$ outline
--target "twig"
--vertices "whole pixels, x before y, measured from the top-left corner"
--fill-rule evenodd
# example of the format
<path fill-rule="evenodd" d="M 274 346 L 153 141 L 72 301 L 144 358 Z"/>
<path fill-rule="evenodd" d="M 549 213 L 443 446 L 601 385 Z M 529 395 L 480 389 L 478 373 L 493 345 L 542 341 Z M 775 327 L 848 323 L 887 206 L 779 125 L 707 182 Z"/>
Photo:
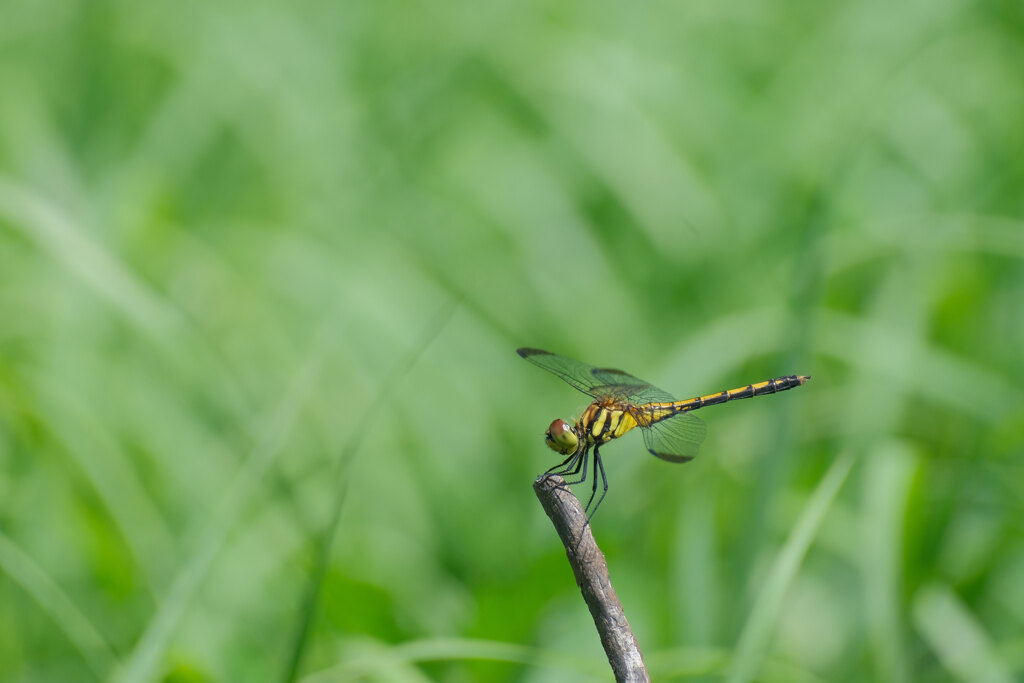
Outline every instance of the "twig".
<path fill-rule="evenodd" d="M 563 543 L 578 585 L 591 613 L 617 682 L 650 682 L 637 640 L 629 626 L 621 604 L 611 584 L 604 556 L 595 542 L 585 513 L 576 497 L 568 490 L 563 479 L 556 475 L 543 475 L 534 482 L 535 492 Z"/>

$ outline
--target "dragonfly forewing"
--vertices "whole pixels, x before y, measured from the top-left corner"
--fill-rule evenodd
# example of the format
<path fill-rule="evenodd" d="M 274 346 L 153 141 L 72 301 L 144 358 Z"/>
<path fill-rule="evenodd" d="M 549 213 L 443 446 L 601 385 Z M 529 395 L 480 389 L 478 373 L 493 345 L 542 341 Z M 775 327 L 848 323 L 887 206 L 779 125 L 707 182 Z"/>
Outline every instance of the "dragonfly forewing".
<path fill-rule="evenodd" d="M 654 401 L 673 401 L 672 397 L 667 393 L 653 387 L 647 382 L 621 370 L 610 368 L 598 368 L 582 362 L 535 348 L 521 348 L 516 351 L 520 356 L 534 364 L 554 374 L 578 390 L 596 399 L 614 399 L 638 404 Z"/>

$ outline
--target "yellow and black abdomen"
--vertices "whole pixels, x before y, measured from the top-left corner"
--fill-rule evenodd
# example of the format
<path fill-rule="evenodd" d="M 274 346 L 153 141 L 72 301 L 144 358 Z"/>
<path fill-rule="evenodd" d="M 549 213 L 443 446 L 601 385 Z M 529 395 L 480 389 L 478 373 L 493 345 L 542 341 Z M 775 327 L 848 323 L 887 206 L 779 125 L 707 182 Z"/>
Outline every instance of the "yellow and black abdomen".
<path fill-rule="evenodd" d="M 613 404 L 604 405 L 596 402 L 587 407 L 580 419 L 579 425 L 588 442 L 599 445 L 621 436 L 637 426 L 637 422 L 630 413 L 626 411 L 624 406 Z"/>
<path fill-rule="evenodd" d="M 790 375 L 713 394 L 705 395 L 686 400 L 669 403 L 653 403 L 645 406 L 651 413 L 651 424 L 679 413 L 695 410 L 702 407 L 719 404 L 729 401 L 776 393 L 797 387 L 809 380 L 810 376 Z"/>

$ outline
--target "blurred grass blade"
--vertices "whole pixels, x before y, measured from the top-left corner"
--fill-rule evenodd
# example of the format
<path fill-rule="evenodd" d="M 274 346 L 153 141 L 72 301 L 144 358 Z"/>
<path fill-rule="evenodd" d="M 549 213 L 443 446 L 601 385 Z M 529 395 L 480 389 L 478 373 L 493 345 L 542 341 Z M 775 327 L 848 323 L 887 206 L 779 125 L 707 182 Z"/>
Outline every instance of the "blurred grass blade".
<path fill-rule="evenodd" d="M 987 369 L 985 361 L 977 357 L 965 357 L 946 350 L 917 335 L 907 335 L 904 329 L 880 320 L 830 311 L 822 314 L 819 328 L 820 346 L 824 352 L 846 361 L 853 367 L 860 367 L 865 377 L 884 376 L 889 384 L 889 391 L 898 394 L 911 393 L 981 420 L 998 421 L 1023 401 L 1019 385 L 1002 374 Z M 865 353 L 865 349 L 885 349 L 887 353 Z M 948 391 L 949 386 L 956 386 L 958 391 Z M 912 365 L 905 359 L 913 359 Z"/>
<path fill-rule="evenodd" d="M 121 683 L 153 680 L 161 656 L 173 631 L 223 545 L 234 523 L 282 447 L 286 436 L 297 421 L 301 408 L 313 392 L 329 351 L 337 341 L 335 332 L 338 316 L 336 312 L 329 317 L 314 340 L 305 362 L 295 374 L 291 383 L 262 432 L 250 456 L 243 465 L 218 507 L 191 557 L 177 576 L 167 596 L 148 625 L 117 679 Z"/>
<path fill-rule="evenodd" d="M 153 498 L 149 496 L 126 451 L 120 448 L 108 425 L 90 414 L 79 398 L 57 379 L 42 373 L 35 373 L 29 376 L 39 395 L 40 416 L 57 442 L 63 446 L 72 465 L 78 468 L 93 488 L 143 572 L 143 579 L 150 590 L 155 590 L 169 579 L 173 566 L 170 562 L 175 555 L 177 545 Z"/>
<path fill-rule="evenodd" d="M 427 639 L 392 645 L 364 639 L 347 647 L 343 663 L 329 669 L 302 678 L 303 683 L 317 683 L 353 681 L 379 676 L 386 680 L 412 680 L 417 676 L 427 680 L 422 672 L 415 668 L 416 663 L 425 661 L 484 660 L 523 663 L 534 660 L 536 653 L 533 648 L 515 644 L 469 639 L 450 638 Z"/>
<path fill-rule="evenodd" d="M 0 531 L 0 567 L 34 599 L 52 618 L 85 659 L 91 671 L 101 680 L 105 680 L 116 663 L 115 655 L 90 621 L 82 614 L 69 597 L 37 564 Z"/>
<path fill-rule="evenodd" d="M 997 656 L 993 645 L 977 620 L 954 592 L 946 585 L 932 584 L 919 590 L 915 596 L 912 611 L 915 626 L 947 671 L 957 680 L 964 681 L 994 683 L 1012 683 L 1013 677 Z"/>
<path fill-rule="evenodd" d="M 792 532 L 773 563 L 767 581 L 758 596 L 739 640 L 728 683 L 744 683 L 753 679 L 766 650 L 786 594 L 793 581 L 805 555 L 834 499 L 852 467 L 853 457 L 848 452 L 837 459 L 818 485 Z"/>
<path fill-rule="evenodd" d="M 8 179 L 0 177 L 0 214 L 67 269 L 126 315 L 151 336 L 161 338 L 180 317 L 175 309 L 165 304 L 149 287 L 92 240 L 58 207 Z"/>
<path fill-rule="evenodd" d="M 685 647 L 645 654 L 645 659 L 652 674 L 652 680 L 720 680 L 728 669 L 732 652 L 723 648 L 700 648 Z M 773 683 L 778 680 L 787 683 L 826 683 L 826 680 L 792 661 L 768 657 L 761 663 L 761 683 Z"/>
<path fill-rule="evenodd" d="M 331 668 L 311 673 L 301 678 L 302 683 L 320 683 L 362 680 L 382 672 L 402 672 L 408 675 L 416 675 L 408 667 L 419 662 L 469 660 L 518 663 L 590 676 L 600 680 L 607 676 L 607 664 L 587 656 L 577 656 L 548 649 L 539 649 L 519 644 L 468 638 L 431 638 L 414 640 L 399 644 L 387 644 L 367 638 L 349 640 L 343 649 L 343 662 Z"/>
<path fill-rule="evenodd" d="M 895 683 L 907 680 L 901 614 L 903 608 L 901 578 L 903 574 L 901 550 L 904 546 L 904 517 L 912 486 L 918 467 L 913 453 L 901 443 L 887 443 L 876 449 L 866 460 L 864 470 L 861 534 L 863 546 L 861 568 L 864 578 L 865 602 L 867 629 L 881 679 Z"/>
<path fill-rule="evenodd" d="M 444 305 L 431 320 L 422 334 L 416 339 L 408 353 L 396 364 L 381 386 L 373 401 L 368 404 L 365 411 L 355 423 L 363 427 L 354 431 L 351 438 L 338 455 L 334 470 L 335 493 L 330 516 L 318 541 L 318 551 L 312 573 L 307 586 L 283 680 L 290 682 L 296 680 L 308 642 L 308 636 L 317 611 L 317 604 L 347 495 L 349 477 L 345 476 L 350 462 L 359 449 L 371 423 L 385 413 L 382 409 L 399 383 L 413 369 L 428 346 L 438 336 L 462 301 L 461 294 Z"/>
<path fill-rule="evenodd" d="M 242 395 L 238 382 L 221 349 L 192 325 L 175 304 L 135 274 L 129 265 L 123 262 L 88 234 L 88 226 L 79 224 L 59 205 L 23 186 L 0 175 L 0 219 L 5 219 L 71 274 L 120 313 L 178 366 L 214 373 L 223 399 L 241 416 L 250 406 Z"/>

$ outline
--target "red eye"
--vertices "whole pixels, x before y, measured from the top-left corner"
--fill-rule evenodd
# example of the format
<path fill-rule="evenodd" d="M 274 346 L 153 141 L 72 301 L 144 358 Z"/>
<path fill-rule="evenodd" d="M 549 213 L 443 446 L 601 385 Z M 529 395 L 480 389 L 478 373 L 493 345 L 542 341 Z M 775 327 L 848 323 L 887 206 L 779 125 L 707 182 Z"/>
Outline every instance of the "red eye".
<path fill-rule="evenodd" d="M 555 436 L 571 430 L 567 422 L 560 419 L 556 419 L 551 424 L 548 431 L 549 435 Z"/>

